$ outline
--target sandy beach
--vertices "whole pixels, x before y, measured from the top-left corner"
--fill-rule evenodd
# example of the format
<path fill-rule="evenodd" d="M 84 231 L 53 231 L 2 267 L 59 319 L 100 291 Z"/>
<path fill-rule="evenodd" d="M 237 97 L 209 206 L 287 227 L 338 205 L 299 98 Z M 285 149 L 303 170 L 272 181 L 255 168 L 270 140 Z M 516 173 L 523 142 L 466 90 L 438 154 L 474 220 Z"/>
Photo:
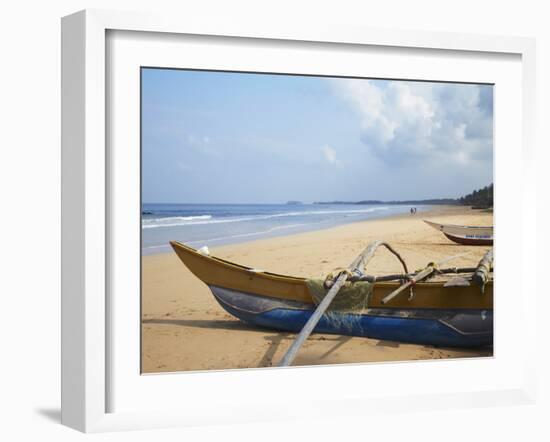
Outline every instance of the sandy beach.
<path fill-rule="evenodd" d="M 192 275 L 173 252 L 142 256 L 142 373 L 270 367 L 278 362 L 292 342 L 296 334 L 261 329 L 248 326 L 224 311 L 215 300 L 206 285 Z M 321 278 L 336 268 L 347 266 L 368 243 L 380 238 L 393 245 L 412 269 L 423 267 L 429 262 L 462 252 L 470 253 L 453 261 L 453 266 L 475 265 L 489 247 L 463 246 L 454 243 L 421 221 L 427 219 L 444 223 L 468 225 L 493 225 L 493 213 L 461 207 L 448 206 L 415 215 L 404 215 L 349 224 L 322 230 L 211 248 L 212 255 L 252 267 L 295 276 Z M 293 365 L 309 365 L 492 356 L 492 349 L 476 350 L 448 349 L 337 335 L 313 334 L 300 351 Z M 399 271 L 399 262 L 385 250 L 379 250 L 367 269 L 372 274 L 386 274 Z"/>

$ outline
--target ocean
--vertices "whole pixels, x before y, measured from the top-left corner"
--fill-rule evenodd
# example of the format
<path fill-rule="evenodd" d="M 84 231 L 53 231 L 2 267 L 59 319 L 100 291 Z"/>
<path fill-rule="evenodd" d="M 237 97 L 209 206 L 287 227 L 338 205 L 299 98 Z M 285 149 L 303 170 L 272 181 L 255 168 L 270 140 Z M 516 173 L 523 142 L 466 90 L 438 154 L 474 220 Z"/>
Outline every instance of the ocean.
<path fill-rule="evenodd" d="M 217 246 L 322 229 L 339 225 L 400 214 L 409 213 L 411 207 L 402 205 L 307 204 L 142 204 L 142 254 L 162 253 L 170 251 L 169 241 L 176 240 L 195 248 L 205 246 Z M 430 206 L 417 206 L 418 212 L 428 210 Z"/>

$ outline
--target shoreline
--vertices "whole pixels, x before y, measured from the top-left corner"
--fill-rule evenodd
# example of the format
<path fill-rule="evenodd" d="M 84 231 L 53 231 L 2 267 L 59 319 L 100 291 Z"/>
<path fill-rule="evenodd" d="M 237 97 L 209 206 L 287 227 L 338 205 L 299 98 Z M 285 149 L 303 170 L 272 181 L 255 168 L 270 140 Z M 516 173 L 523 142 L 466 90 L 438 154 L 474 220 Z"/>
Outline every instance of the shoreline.
<path fill-rule="evenodd" d="M 228 314 L 218 305 L 207 286 L 190 273 L 173 252 L 142 256 L 142 365 L 144 373 L 270 367 L 280 359 L 294 338 L 295 334 L 251 327 Z M 376 239 L 382 239 L 392 244 L 403 257 L 411 269 L 423 267 L 429 262 L 465 252 L 469 254 L 453 261 L 453 265 L 462 266 L 476 264 L 489 247 L 461 246 L 448 240 L 439 232 L 422 222 L 423 218 L 465 225 L 491 224 L 494 215 L 465 207 L 445 206 L 432 211 L 373 219 L 318 230 L 215 247 L 211 247 L 211 254 L 236 263 L 276 273 L 304 277 L 323 277 L 336 268 L 347 266 L 367 244 Z M 492 349 L 450 349 L 381 341 L 374 339 L 335 335 L 315 334 L 304 344 L 296 360 L 296 365 L 317 365 L 492 356 Z M 381 250 L 369 264 L 369 273 L 380 275 L 398 271 L 401 264 L 390 254 Z"/>
<path fill-rule="evenodd" d="M 273 240 L 279 238 L 288 238 L 316 232 L 328 231 L 345 227 L 380 221 L 386 221 L 398 219 L 424 219 L 425 217 L 444 216 L 462 215 L 466 212 L 479 213 L 480 211 L 476 209 L 472 209 L 467 206 L 445 205 L 434 206 L 429 210 L 418 212 L 418 214 L 412 215 L 408 213 L 394 214 L 372 218 L 370 219 L 339 224 L 305 231 L 292 233 L 285 235 L 277 235 L 245 240 L 237 242 L 223 243 L 217 246 L 208 245 L 209 249 L 214 250 L 227 247 L 237 246 L 243 244 L 249 244 L 264 241 Z M 160 247 L 167 247 L 166 251 L 144 253 L 142 248 L 142 256 L 149 256 L 164 255 L 174 253 L 169 245 Z M 200 249 L 200 245 L 192 248 Z"/>

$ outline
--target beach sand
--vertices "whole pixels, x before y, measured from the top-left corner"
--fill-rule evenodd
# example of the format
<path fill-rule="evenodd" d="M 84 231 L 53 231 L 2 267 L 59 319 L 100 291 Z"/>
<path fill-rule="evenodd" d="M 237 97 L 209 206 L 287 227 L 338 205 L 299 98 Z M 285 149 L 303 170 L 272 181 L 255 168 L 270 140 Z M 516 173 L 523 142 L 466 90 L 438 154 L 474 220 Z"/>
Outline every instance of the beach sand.
<path fill-rule="evenodd" d="M 146 373 L 267 367 L 276 365 L 291 344 L 297 334 L 260 329 L 247 325 L 222 310 L 205 284 L 192 275 L 174 253 L 142 256 L 142 372 Z M 420 220 L 427 219 L 444 223 L 468 225 L 493 225 L 492 213 L 460 207 L 440 207 L 433 211 L 344 225 L 323 230 L 232 245 L 210 248 L 211 254 L 247 266 L 295 276 L 321 278 L 336 268 L 348 266 L 370 241 L 381 239 L 389 242 L 403 257 L 411 269 L 423 267 L 429 262 L 464 252 L 468 254 L 453 261 L 452 266 L 469 266 L 477 264 L 489 247 L 456 245 Z M 440 348 L 337 335 L 313 334 L 298 353 L 293 365 L 309 365 L 492 356 L 492 349 L 474 350 Z M 386 249 L 380 249 L 368 267 L 370 274 L 386 274 L 400 271 L 399 262 Z"/>

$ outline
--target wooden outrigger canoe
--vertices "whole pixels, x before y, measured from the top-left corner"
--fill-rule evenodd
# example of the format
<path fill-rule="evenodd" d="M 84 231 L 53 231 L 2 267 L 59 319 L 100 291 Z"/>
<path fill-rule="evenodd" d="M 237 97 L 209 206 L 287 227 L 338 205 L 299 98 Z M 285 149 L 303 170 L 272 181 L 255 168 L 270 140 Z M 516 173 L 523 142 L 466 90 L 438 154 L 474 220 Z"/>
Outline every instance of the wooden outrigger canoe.
<path fill-rule="evenodd" d="M 401 285 L 399 281 L 385 282 L 375 282 L 363 308 L 359 311 L 327 311 L 316 325 L 314 332 L 368 337 L 384 340 L 453 347 L 475 347 L 493 345 L 493 283 L 491 277 L 483 289 L 472 284 L 468 286 L 446 286 L 444 281 L 431 280 L 426 282 L 419 282 L 414 285 L 414 295 L 410 300 L 406 293 L 384 304 L 383 299 Z M 299 332 L 317 307 L 307 279 L 260 271 L 205 254 L 178 242 L 171 242 L 174 251 L 190 271 L 208 286 L 219 304 L 232 315 L 252 325 L 278 330 Z"/>
<path fill-rule="evenodd" d="M 493 227 L 464 226 L 434 223 L 430 221 L 424 220 L 424 222 L 433 228 L 442 232 L 447 238 L 456 243 L 464 245 L 493 245 Z"/>

